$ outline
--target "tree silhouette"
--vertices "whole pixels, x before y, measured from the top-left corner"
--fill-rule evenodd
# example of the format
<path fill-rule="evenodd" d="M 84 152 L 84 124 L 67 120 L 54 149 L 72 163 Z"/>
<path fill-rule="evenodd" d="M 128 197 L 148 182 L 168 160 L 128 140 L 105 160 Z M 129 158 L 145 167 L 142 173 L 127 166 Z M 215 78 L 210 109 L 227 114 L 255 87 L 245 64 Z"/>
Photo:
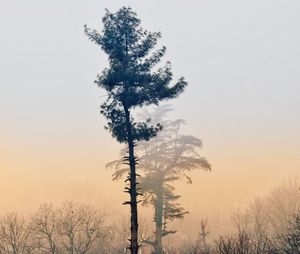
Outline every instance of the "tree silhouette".
<path fill-rule="evenodd" d="M 33 239 L 32 233 L 30 228 L 24 217 L 16 213 L 10 213 L 5 215 L 0 218 L 0 253 L 10 253 L 19 254 L 26 253 L 30 254 L 33 253 L 37 246 L 36 242 Z"/>
<path fill-rule="evenodd" d="M 210 250 L 206 240 L 208 235 L 209 235 L 209 231 L 207 229 L 207 223 L 208 223 L 207 219 L 202 219 L 200 223 L 200 226 L 201 230 L 199 234 L 199 243 L 200 253 L 207 254 L 209 254 Z"/>
<path fill-rule="evenodd" d="M 105 219 L 104 215 L 100 213 L 97 209 L 89 205 L 81 204 L 70 201 L 66 201 L 57 212 L 58 220 L 58 232 L 60 236 L 62 247 L 65 252 L 69 254 L 84 254 L 88 253 L 94 244 L 99 240 L 103 241 L 104 237 L 107 233 L 107 229 L 104 225 Z"/>
<path fill-rule="evenodd" d="M 52 204 L 44 203 L 40 205 L 37 211 L 33 214 L 31 222 L 31 227 L 39 246 L 39 251 L 42 253 L 46 253 L 57 254 L 59 251 L 58 242 L 61 237 L 58 233 L 58 227 L 59 221 L 57 217 L 57 211 Z"/>
<path fill-rule="evenodd" d="M 137 15 L 131 8 L 124 7 L 115 13 L 111 13 L 107 9 L 103 21 L 104 28 L 101 34 L 84 26 L 84 31 L 91 41 L 99 45 L 108 56 L 109 67 L 104 69 L 95 82 L 99 87 L 104 88 L 107 92 L 108 98 L 101 106 L 101 112 L 106 118 L 108 122 L 106 127 L 120 143 L 126 143 L 128 148 L 128 156 L 123 157 L 125 161 L 130 167 L 130 171 L 127 179 L 131 185 L 125 189 L 130 195 L 130 200 L 123 203 L 131 206 L 131 236 L 129 249 L 135 254 L 138 252 L 138 225 L 137 202 L 137 179 L 136 169 L 137 159 L 134 152 L 135 142 L 142 140 L 148 140 L 156 135 L 160 129 L 160 125 L 155 126 L 151 125 L 149 121 L 140 122 L 136 122 L 132 115 L 132 110 L 139 107 L 152 104 L 159 104 L 160 101 L 174 98 L 184 91 L 187 84 L 183 77 L 174 85 L 170 85 L 173 77 L 171 69 L 171 65 L 168 61 L 163 67 L 153 70 L 167 51 L 165 47 L 155 50 L 157 40 L 161 37 L 161 33 L 154 33 L 144 30 L 141 26 L 141 22 Z"/>
<path fill-rule="evenodd" d="M 210 170 L 210 166 L 206 159 L 199 155 L 198 149 L 202 147 L 202 141 L 194 136 L 180 134 L 180 129 L 184 121 L 180 119 L 173 121 L 165 120 L 166 114 L 171 108 L 163 107 L 154 115 L 154 120 L 162 123 L 165 129 L 148 143 L 142 142 L 138 148 L 142 154 L 140 157 L 140 166 L 144 169 L 145 174 L 141 181 L 141 186 L 145 195 L 143 203 L 152 205 L 154 209 L 155 235 L 155 239 L 153 243 L 155 251 L 154 254 L 159 254 L 163 253 L 162 238 L 177 231 L 167 229 L 168 223 L 176 219 L 183 219 L 184 215 L 188 213 L 178 202 L 180 195 L 176 194 L 173 182 L 180 179 L 185 178 L 188 183 L 192 183 L 192 179 L 188 176 L 188 172 L 197 168 L 202 168 L 206 170 Z"/>
<path fill-rule="evenodd" d="M 290 229 L 287 235 L 285 236 L 284 237 L 286 243 L 284 247 L 285 247 L 284 250 L 286 254 L 300 254 L 300 213 L 293 216 L 291 223 Z"/>
<path fill-rule="evenodd" d="M 192 183 L 192 179 L 188 176 L 188 172 L 194 169 L 199 168 L 207 170 L 211 169 L 210 165 L 205 158 L 200 156 L 198 151 L 202 146 L 201 140 L 193 136 L 180 134 L 180 129 L 184 121 L 182 119 L 171 121 L 165 119 L 167 114 L 171 109 L 167 106 L 157 108 L 156 114 L 151 114 L 153 122 L 160 122 L 164 127 L 162 131 L 148 142 L 140 142 L 137 147 L 137 151 L 139 155 L 139 166 L 143 173 L 141 177 L 141 188 L 144 195 L 143 204 L 153 206 L 154 210 L 155 234 L 154 242 L 149 239 L 143 239 L 144 242 L 154 245 L 154 254 L 159 254 L 163 253 L 162 238 L 177 231 L 169 230 L 167 226 L 169 222 L 178 219 L 183 219 L 184 215 L 188 213 L 178 202 L 180 195 L 176 194 L 173 182 L 180 179 L 185 178 L 188 183 Z M 118 179 L 127 171 L 122 166 L 122 162 L 120 160 L 111 162 L 106 166 L 115 168 L 114 179 Z"/>

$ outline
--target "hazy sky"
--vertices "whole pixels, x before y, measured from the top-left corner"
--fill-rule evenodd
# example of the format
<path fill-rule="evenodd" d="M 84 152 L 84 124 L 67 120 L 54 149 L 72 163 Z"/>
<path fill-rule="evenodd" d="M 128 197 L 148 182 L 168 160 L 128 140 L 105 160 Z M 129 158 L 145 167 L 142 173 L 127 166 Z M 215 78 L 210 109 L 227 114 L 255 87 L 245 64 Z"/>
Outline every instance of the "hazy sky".
<path fill-rule="evenodd" d="M 107 64 L 105 56 L 98 47 L 90 42 L 82 32 L 85 24 L 100 31 L 105 8 L 115 11 L 122 6 L 130 6 L 138 13 L 144 27 L 151 31 L 161 31 L 163 35 L 162 44 L 168 46 L 166 60 L 171 60 L 176 78 L 182 75 L 190 82 L 186 92 L 172 103 L 175 110 L 173 116 L 186 119 L 187 124 L 185 131 L 201 138 L 204 144 L 203 154 L 213 165 L 213 173 L 193 172 L 194 184 L 187 186 L 180 185 L 179 190 L 184 204 L 193 213 L 202 213 L 214 207 L 232 207 L 246 202 L 259 193 L 267 191 L 270 187 L 286 178 L 298 175 L 300 167 L 300 75 L 300 2 L 296 0 L 258 0 L 246 1 L 236 0 L 162 1 L 54 0 L 50 1 L 32 0 L 20 0 L 8 1 L 0 0 L 0 120 L 0 206 L 2 211 L 29 209 L 36 206 L 43 200 L 59 200 L 76 197 L 121 207 L 123 182 L 111 183 L 110 172 L 104 171 L 104 165 L 109 161 L 116 158 L 120 147 L 103 128 L 105 121 L 99 113 L 99 107 L 106 93 L 93 84 L 95 77 Z"/>

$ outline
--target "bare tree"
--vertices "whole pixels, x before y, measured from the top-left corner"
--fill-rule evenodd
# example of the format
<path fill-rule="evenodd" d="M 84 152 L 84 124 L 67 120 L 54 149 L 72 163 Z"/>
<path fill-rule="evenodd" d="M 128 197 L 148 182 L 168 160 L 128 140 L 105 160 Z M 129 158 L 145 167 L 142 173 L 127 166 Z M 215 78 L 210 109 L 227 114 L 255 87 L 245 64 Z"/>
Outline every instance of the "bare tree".
<path fill-rule="evenodd" d="M 299 185 L 300 187 L 299 179 L 295 178 L 295 179 L 287 181 L 278 186 L 274 188 L 271 192 L 266 198 L 266 214 L 268 218 L 270 229 L 274 235 L 280 235 L 285 234 L 289 231 L 290 223 L 291 218 L 296 214 L 297 214 L 300 209 L 300 196 Z"/>
<path fill-rule="evenodd" d="M 262 198 L 257 198 L 249 206 L 244 209 L 240 209 L 233 214 L 235 226 L 237 230 L 237 234 L 229 237 L 221 237 L 217 243 L 218 248 L 224 252 L 219 251 L 219 253 L 241 253 L 236 251 L 241 248 L 240 246 L 250 243 L 253 253 L 262 254 L 298 254 L 300 243 L 300 227 L 299 229 L 300 220 L 295 214 L 299 213 L 300 207 L 300 192 L 299 188 L 300 184 L 298 179 L 293 179 L 275 187 L 269 194 Z"/>
<path fill-rule="evenodd" d="M 299 213 L 293 217 L 290 228 L 289 233 L 284 237 L 286 243 L 284 247 L 284 250 L 286 254 L 300 254 L 300 213 Z"/>
<path fill-rule="evenodd" d="M 72 202 L 65 202 L 62 207 L 58 211 L 58 231 L 60 235 L 63 249 L 70 254 L 85 254 L 92 248 L 95 243 L 101 239 L 104 239 L 107 229 L 104 224 L 104 215 L 99 212 L 99 211 L 88 205 L 85 205 Z"/>
<path fill-rule="evenodd" d="M 110 226 L 109 233 L 108 231 L 107 243 L 105 247 L 105 250 L 107 254 L 113 253 L 120 254 L 127 253 L 126 250 L 128 238 L 130 237 L 130 226 L 128 218 L 123 216 L 121 216 L 116 218 Z M 139 222 L 141 226 L 139 232 L 139 237 L 142 241 L 142 243 L 144 239 L 149 239 L 152 234 L 153 230 L 151 226 L 151 221 L 150 221 L 146 218 L 143 217 L 139 219 Z M 149 248 L 149 247 L 145 245 L 145 244 L 141 244 L 140 249 L 140 251 L 142 251 L 146 248 L 150 249 Z"/>
<path fill-rule="evenodd" d="M 209 234 L 209 232 L 207 228 L 208 224 L 208 220 L 206 219 L 201 219 L 200 224 L 200 231 L 196 240 L 197 241 L 190 240 L 190 239 L 183 241 L 179 247 L 179 253 L 184 254 L 212 254 L 213 249 L 207 241 L 207 237 Z"/>
<path fill-rule="evenodd" d="M 18 215 L 17 213 L 11 213 L 1 217 L 0 222 L 0 253 L 7 254 L 32 254 L 36 247 L 35 241 L 32 241 L 30 229 L 23 216 Z"/>
<path fill-rule="evenodd" d="M 272 249 L 274 253 L 279 254 L 300 254 L 300 213 L 299 213 L 295 215 L 291 219 L 288 232 L 284 234 L 279 235 L 273 239 L 272 245 Z"/>
<path fill-rule="evenodd" d="M 40 253 L 48 253 L 55 254 L 59 253 L 59 244 L 60 236 L 58 233 L 58 221 L 57 210 L 53 208 L 53 204 L 43 203 L 33 215 L 31 221 L 31 228 L 35 238 L 37 240 Z"/>
<path fill-rule="evenodd" d="M 104 249 L 106 250 L 103 252 L 108 254 L 111 253 L 121 254 L 126 253 L 127 241 L 128 238 L 130 234 L 129 227 L 129 222 L 126 217 L 121 216 L 117 218 L 111 223 L 110 228 L 108 232 L 108 241 Z"/>
<path fill-rule="evenodd" d="M 207 226 L 208 222 L 207 219 L 202 219 L 200 223 L 200 227 L 201 229 L 199 235 L 200 244 L 199 245 L 199 253 L 204 254 L 208 254 L 210 253 L 210 249 L 207 243 L 207 237 L 209 233 L 208 228 L 207 230 Z"/>
<path fill-rule="evenodd" d="M 269 234 L 269 228 L 268 215 L 266 211 L 266 201 L 262 198 L 256 198 L 249 206 L 246 210 L 246 215 L 248 219 L 249 227 L 249 231 L 255 238 L 256 243 L 257 245 L 257 249 L 261 250 L 265 249 L 265 244 Z"/>
<path fill-rule="evenodd" d="M 261 254 L 263 253 L 256 252 L 256 245 L 251 236 L 249 233 L 240 231 L 236 235 L 228 236 L 223 237 L 225 236 L 220 237 L 218 241 L 216 241 L 216 253 L 219 254 L 251 254 L 258 253 L 256 254 Z"/>

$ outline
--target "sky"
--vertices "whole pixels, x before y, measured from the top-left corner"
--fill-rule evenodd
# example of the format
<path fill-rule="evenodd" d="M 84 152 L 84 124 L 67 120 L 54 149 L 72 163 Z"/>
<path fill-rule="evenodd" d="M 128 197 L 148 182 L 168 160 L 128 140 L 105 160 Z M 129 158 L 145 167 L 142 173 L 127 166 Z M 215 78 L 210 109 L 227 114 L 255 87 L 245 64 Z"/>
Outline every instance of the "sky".
<path fill-rule="evenodd" d="M 285 179 L 299 175 L 300 163 L 300 78 L 299 74 L 300 62 L 300 2 L 296 0 L 263 0 L 242 1 L 238 0 L 162 1 L 155 0 L 149 1 L 68 0 L 60 1 L 21 0 L 9 1 L 0 0 L 0 118 L 0 203 L 1 211 L 15 211 L 29 212 L 44 201 L 59 201 L 67 199 L 78 199 L 109 207 L 113 211 L 120 211 L 122 201 L 127 197 L 122 194 L 123 182 L 111 182 L 111 173 L 105 169 L 105 164 L 118 157 L 121 146 L 104 130 L 105 120 L 99 113 L 99 105 L 105 100 L 105 92 L 92 83 L 96 77 L 107 65 L 107 58 L 98 46 L 91 43 L 83 33 L 83 24 L 101 31 L 103 16 L 106 8 L 113 12 L 124 6 L 131 6 L 141 19 L 143 27 L 150 31 L 161 31 L 163 36 L 159 43 L 167 47 L 166 61 L 171 60 L 175 78 L 184 76 L 189 84 L 184 94 L 170 103 L 174 107 L 173 119 L 182 118 L 186 120 L 185 133 L 200 137 L 204 144 L 201 154 L 206 157 L 212 165 L 212 172 L 202 172 L 198 170 L 192 173 L 193 185 L 178 183 L 178 191 L 182 196 L 182 203 L 194 215 L 204 216 L 211 211 L 240 206 L 250 201 L 253 197 L 260 195 Z"/>

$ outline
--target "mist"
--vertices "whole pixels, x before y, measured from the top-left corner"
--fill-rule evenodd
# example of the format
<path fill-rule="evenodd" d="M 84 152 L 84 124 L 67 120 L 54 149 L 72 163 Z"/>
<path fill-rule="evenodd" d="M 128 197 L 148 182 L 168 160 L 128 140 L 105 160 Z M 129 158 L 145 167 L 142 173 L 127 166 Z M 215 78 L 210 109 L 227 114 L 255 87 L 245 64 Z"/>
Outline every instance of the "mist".
<path fill-rule="evenodd" d="M 207 248 L 215 248 L 214 242 L 221 236 L 234 236 L 246 231 L 251 235 L 254 231 L 249 212 L 259 198 L 263 201 L 264 209 L 275 215 L 277 210 L 269 204 L 278 189 L 292 200 L 290 206 L 282 203 L 282 207 L 292 206 L 293 210 L 284 212 L 290 219 L 283 223 L 286 231 L 292 232 L 290 222 L 299 211 L 299 188 L 300 102 L 298 96 L 300 92 L 298 69 L 300 65 L 299 2 L 274 0 L 244 2 L 234 1 L 153 1 L 149 2 L 133 1 L 57 1 L 45 2 L 30 0 L 24 2 L 20 1 L 2 2 L 0 12 L 1 44 L 0 51 L 0 114 L 1 118 L 0 131 L 0 202 L 2 223 L 9 220 L 8 214 L 15 213 L 23 217 L 27 224 L 43 203 L 51 204 L 55 209 L 62 210 L 70 203 L 80 206 L 90 206 L 105 216 L 105 228 L 129 227 L 129 208 L 121 204 L 129 198 L 124 191 L 126 175 L 122 175 L 118 181 L 112 181 L 117 168 L 108 168 L 107 164 L 121 158 L 124 145 L 117 142 L 104 127 L 108 122 L 100 112 L 100 106 L 107 98 L 106 90 L 98 88 L 94 81 L 109 64 L 108 57 L 99 46 L 90 42 L 84 32 L 84 25 L 101 32 L 103 28 L 102 18 L 105 14 L 105 8 L 114 13 L 124 6 L 132 8 L 141 20 L 142 27 L 151 32 L 161 32 L 162 37 L 158 42 L 158 47 L 166 46 L 167 50 L 161 62 L 171 61 L 174 82 L 183 75 L 188 84 L 183 93 L 177 99 L 138 111 L 134 119 L 139 119 L 140 114 L 146 114 L 143 121 L 150 117 L 153 125 L 162 121 L 155 121 L 154 112 L 167 107 L 171 108 L 164 120 L 171 122 L 179 120 L 184 122 L 180 127 L 180 135 L 193 137 L 202 144 L 196 149 L 203 163 L 180 176 L 171 184 L 175 194 L 180 196 L 176 202 L 187 212 L 184 217 L 167 222 L 171 229 L 178 232 L 166 237 L 164 244 L 170 253 L 176 249 L 183 251 L 193 247 L 206 254 L 199 236 L 201 232 L 201 223 L 207 223 Z M 151 202 L 147 205 L 138 204 L 140 225 L 145 237 L 152 242 L 154 207 Z M 282 234 L 272 219 L 268 217 L 265 235 L 273 236 Z M 144 177 L 148 174 L 140 165 L 136 171 Z M 243 217 L 238 224 L 246 228 L 237 228 L 234 218 Z M 137 143 L 137 157 L 144 156 Z M 128 219 L 120 224 L 120 217 Z M 104 253 L 118 253 L 108 249 Z M 114 240 L 126 245 L 126 241 Z"/>

